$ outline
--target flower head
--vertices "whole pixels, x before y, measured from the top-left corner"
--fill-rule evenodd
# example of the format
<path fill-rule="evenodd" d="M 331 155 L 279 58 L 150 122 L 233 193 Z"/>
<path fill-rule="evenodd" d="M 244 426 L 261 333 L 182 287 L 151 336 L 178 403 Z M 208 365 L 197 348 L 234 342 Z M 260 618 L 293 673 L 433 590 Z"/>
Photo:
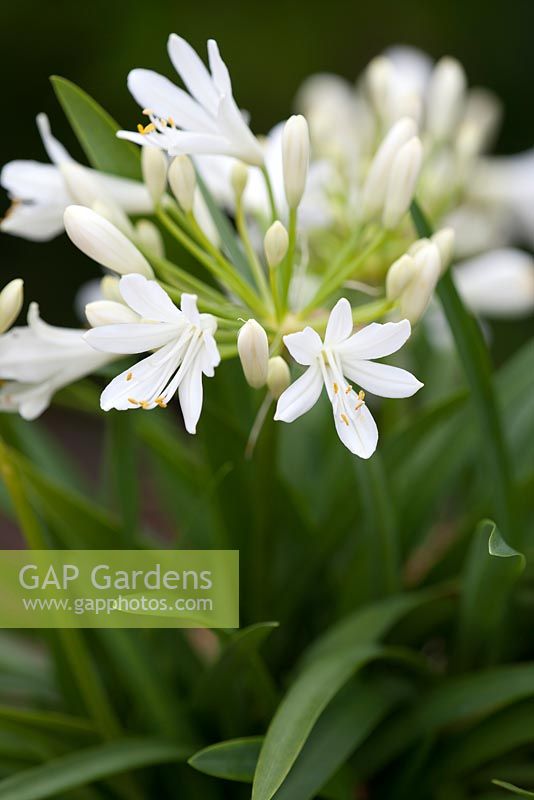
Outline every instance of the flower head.
<path fill-rule="evenodd" d="M 139 321 L 99 326 L 86 333 L 86 340 L 95 349 L 111 353 L 131 354 L 154 350 L 152 354 L 114 378 L 102 393 L 101 406 L 103 410 L 150 409 L 167 406 L 177 390 L 187 432 L 195 433 L 203 402 L 202 376 L 212 377 L 221 359 L 214 338 L 216 323 L 214 316 L 198 313 L 195 295 L 183 294 L 181 300 L 181 310 L 177 308 L 167 294 L 157 283 L 137 274 L 131 274 L 121 278 L 120 289 L 123 300 L 139 317 Z"/>
<path fill-rule="evenodd" d="M 395 353 L 409 338 L 411 330 L 410 323 L 406 320 L 396 323 L 372 324 L 353 334 L 352 310 L 348 300 L 342 297 L 331 312 L 323 342 L 317 332 L 310 327 L 284 337 L 285 345 L 295 360 L 309 369 L 279 397 L 275 419 L 291 423 L 313 407 L 319 398 L 324 384 L 332 406 L 336 430 L 342 442 L 353 453 L 363 458 L 369 458 L 375 451 L 378 440 L 377 426 L 365 402 L 365 390 L 382 397 L 398 398 L 411 396 L 423 386 L 411 373 L 397 367 L 376 363 L 372 360 Z M 352 383 L 360 387 L 360 391 L 354 389 Z"/>
<path fill-rule="evenodd" d="M 173 156 L 183 154 L 205 154 L 234 156 L 248 163 L 261 166 L 263 162 L 262 148 L 248 126 L 233 97 L 231 79 L 227 68 L 220 55 L 217 43 L 213 40 L 208 40 L 209 71 L 192 47 L 182 37 L 172 34 L 168 41 L 168 55 L 188 91 L 179 88 L 166 78 L 152 71 L 144 69 L 135 69 L 128 75 L 128 86 L 135 99 L 145 111 L 149 120 L 148 125 L 138 125 L 138 132 L 120 131 L 119 136 L 143 145 L 150 144 L 160 147 Z"/>

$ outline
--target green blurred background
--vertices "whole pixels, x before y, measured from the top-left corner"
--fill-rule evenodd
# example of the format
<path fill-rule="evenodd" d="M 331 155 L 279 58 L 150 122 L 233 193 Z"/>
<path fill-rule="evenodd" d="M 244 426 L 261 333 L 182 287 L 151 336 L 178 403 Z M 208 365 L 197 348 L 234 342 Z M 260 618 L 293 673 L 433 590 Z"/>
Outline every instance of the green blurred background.
<path fill-rule="evenodd" d="M 498 148 L 505 153 L 530 147 L 534 140 L 534 106 L 530 89 L 534 66 L 533 26 L 534 6 L 533 0 L 417 0 L 357 2 L 244 2 L 153 0 L 149 3 L 95 0 L 89 3 L 21 0 L 2 3 L 0 37 L 3 71 L 2 89 L 3 123 L 0 130 L 1 164 L 18 157 L 46 160 L 34 123 L 36 112 L 48 112 L 55 134 L 79 157 L 80 151 L 47 82 L 50 73 L 68 76 L 94 96 L 127 128 L 138 122 L 138 109 L 126 90 L 126 73 L 135 66 L 151 67 L 173 77 L 165 46 L 169 32 L 179 32 L 204 54 L 206 38 L 215 37 L 230 68 L 238 103 L 251 111 L 254 131 L 262 132 L 290 113 L 293 96 L 304 76 L 316 71 L 335 71 L 353 79 L 374 55 L 393 43 L 412 43 L 436 57 L 448 53 L 457 56 L 465 65 L 471 83 L 491 86 L 505 101 L 506 117 Z M 2 282 L 21 274 L 26 280 L 26 297 L 40 301 L 47 321 L 71 325 L 76 320 L 71 306 L 74 292 L 83 280 L 100 275 L 99 269 L 66 243 L 64 235 L 45 246 L 4 235 L 0 239 Z M 5 194 L 1 194 L 0 213 L 8 206 Z"/>

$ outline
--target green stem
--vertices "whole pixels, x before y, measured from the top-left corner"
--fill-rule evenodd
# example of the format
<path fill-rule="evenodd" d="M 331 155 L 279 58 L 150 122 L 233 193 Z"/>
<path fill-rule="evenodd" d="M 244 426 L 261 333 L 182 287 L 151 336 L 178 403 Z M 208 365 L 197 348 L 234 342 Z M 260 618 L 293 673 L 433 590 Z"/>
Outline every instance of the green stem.
<path fill-rule="evenodd" d="M 492 366 L 490 356 L 479 325 L 465 307 L 456 289 L 449 269 L 442 277 L 437 288 L 437 293 L 448 321 L 470 388 L 480 429 L 483 450 L 486 451 L 491 473 L 494 479 L 494 492 L 497 514 L 497 520 L 508 542 L 515 547 L 521 547 L 521 532 L 515 524 L 515 506 L 510 457 L 498 408 L 492 378 Z M 433 229 L 415 200 L 411 209 L 412 218 L 418 234 L 423 237 L 429 237 L 433 234 Z"/>
<path fill-rule="evenodd" d="M 283 311 L 287 310 L 288 302 L 288 296 L 294 264 L 296 245 L 297 223 L 297 208 L 291 208 L 289 215 L 289 225 L 288 230 L 289 238 L 288 251 L 285 258 L 280 266 L 281 290 L 281 299 Z"/>
<path fill-rule="evenodd" d="M 123 545 L 127 549 L 133 547 L 139 527 L 139 499 L 137 475 L 137 441 L 133 415 L 119 411 L 113 411 L 107 418 L 109 427 L 110 455 L 113 484 L 120 511 Z"/>
<path fill-rule="evenodd" d="M 166 212 L 161 209 L 155 214 L 164 227 L 222 284 L 234 292 L 253 310 L 262 315 L 265 311 L 264 304 L 252 288 L 239 274 L 230 263 L 225 260 L 217 260 L 207 253 L 192 240 L 170 217 Z"/>
<path fill-rule="evenodd" d="M 236 210 L 236 226 L 244 246 L 249 263 L 252 272 L 257 286 L 267 306 L 272 307 L 272 300 L 264 270 L 259 260 L 251 242 L 244 213 L 242 199 L 239 199 Z"/>
<path fill-rule="evenodd" d="M 261 169 L 263 174 L 265 182 L 269 201 L 272 223 L 277 219 L 277 212 L 273 189 L 269 175 L 267 170 L 264 165 Z"/>

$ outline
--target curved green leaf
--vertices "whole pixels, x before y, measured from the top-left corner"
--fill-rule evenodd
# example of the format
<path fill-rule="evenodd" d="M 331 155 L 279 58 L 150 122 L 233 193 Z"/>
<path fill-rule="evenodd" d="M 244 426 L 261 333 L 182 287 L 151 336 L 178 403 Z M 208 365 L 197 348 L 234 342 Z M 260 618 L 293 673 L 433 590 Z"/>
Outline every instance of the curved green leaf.
<path fill-rule="evenodd" d="M 129 142 L 117 138 L 116 133 L 121 127 L 100 105 L 83 90 L 71 81 L 58 76 L 52 76 L 50 80 L 59 101 L 91 165 L 96 169 L 127 178 L 141 180 L 139 150 Z"/>
<path fill-rule="evenodd" d="M 527 791 L 507 782 L 502 781 L 495 779 L 492 782 L 493 784 L 509 791 L 517 795 L 524 797 L 534 798 L 534 792 Z"/>
<path fill-rule="evenodd" d="M 123 772 L 151 765 L 185 760 L 189 754 L 173 744 L 149 739 L 132 739 L 118 741 L 78 751 L 16 774 L 0 782 L 0 797 L 4 800 L 40 800 L 44 798 L 55 797 L 62 793 L 98 780 L 102 780 Z"/>
<path fill-rule="evenodd" d="M 264 737 L 248 737 L 221 742 L 200 750 L 189 759 L 188 763 L 198 771 L 211 776 L 234 781 L 248 783 L 252 781 Z"/>

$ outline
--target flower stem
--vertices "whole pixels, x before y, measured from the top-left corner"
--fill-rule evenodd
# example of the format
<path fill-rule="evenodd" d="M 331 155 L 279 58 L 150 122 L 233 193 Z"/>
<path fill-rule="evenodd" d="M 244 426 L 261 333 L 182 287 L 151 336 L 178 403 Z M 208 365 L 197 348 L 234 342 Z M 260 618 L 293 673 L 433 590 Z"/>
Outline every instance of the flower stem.
<path fill-rule="evenodd" d="M 281 298 L 283 311 L 287 310 L 288 302 L 288 296 L 294 264 L 296 245 L 297 221 L 297 208 L 291 208 L 289 215 L 289 225 L 288 230 L 289 238 L 288 251 L 280 267 L 281 289 Z"/>
<path fill-rule="evenodd" d="M 272 307 L 273 302 L 264 270 L 251 243 L 242 203 L 242 199 L 239 199 L 236 210 L 236 226 L 244 246 L 249 263 L 252 272 L 257 286 L 267 306 Z"/>
<path fill-rule="evenodd" d="M 263 174 L 266 186 L 269 201 L 271 216 L 271 221 L 274 222 L 277 218 L 277 212 L 273 189 L 271 181 L 267 170 L 264 165 L 261 169 Z"/>
<path fill-rule="evenodd" d="M 442 277 L 436 290 L 449 324 L 469 384 L 479 423 L 482 441 L 494 479 L 497 520 L 509 543 L 517 548 L 521 546 L 521 534 L 515 523 L 514 489 L 511 474 L 510 458 L 497 403 L 492 378 L 492 364 L 486 344 L 479 325 L 476 320 L 465 307 L 456 289 L 449 269 Z M 411 209 L 412 219 L 418 234 L 423 237 L 430 237 L 434 231 L 415 200 Z"/>

